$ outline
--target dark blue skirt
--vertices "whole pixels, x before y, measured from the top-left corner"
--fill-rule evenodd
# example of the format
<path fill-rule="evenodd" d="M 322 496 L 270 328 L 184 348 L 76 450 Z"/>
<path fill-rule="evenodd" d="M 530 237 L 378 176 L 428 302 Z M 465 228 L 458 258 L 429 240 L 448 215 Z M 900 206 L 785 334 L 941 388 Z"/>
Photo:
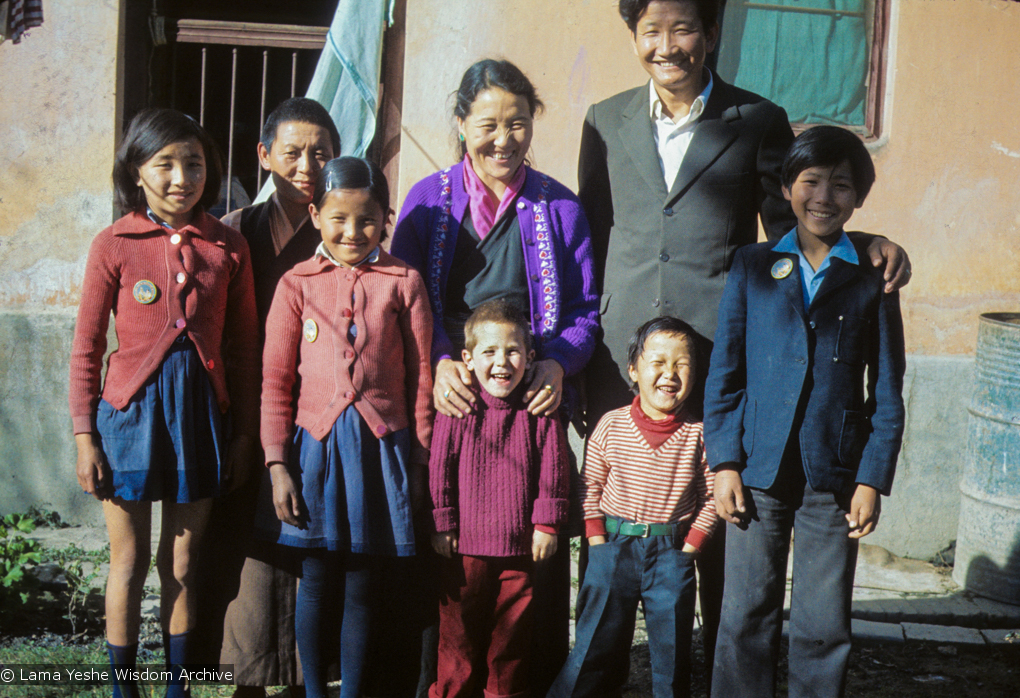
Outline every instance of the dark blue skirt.
<path fill-rule="evenodd" d="M 256 525 L 260 537 L 291 547 L 318 548 L 355 553 L 396 556 L 411 556 L 415 550 L 408 476 L 410 445 L 409 432 L 406 428 L 378 439 L 355 409 L 351 406 L 342 413 L 322 443 L 301 427 L 297 427 L 290 453 L 290 473 L 302 498 L 303 519 L 301 528 L 278 521 L 272 501 L 272 486 L 267 468 L 260 492 Z"/>
<path fill-rule="evenodd" d="M 114 496 L 129 501 L 170 501 L 188 503 L 219 495 L 227 452 L 226 419 L 220 412 L 216 396 L 193 343 L 186 339 L 174 343 L 160 366 L 124 409 L 118 410 L 104 400 L 100 400 L 97 412 L 97 427 L 105 457 L 112 473 Z"/>

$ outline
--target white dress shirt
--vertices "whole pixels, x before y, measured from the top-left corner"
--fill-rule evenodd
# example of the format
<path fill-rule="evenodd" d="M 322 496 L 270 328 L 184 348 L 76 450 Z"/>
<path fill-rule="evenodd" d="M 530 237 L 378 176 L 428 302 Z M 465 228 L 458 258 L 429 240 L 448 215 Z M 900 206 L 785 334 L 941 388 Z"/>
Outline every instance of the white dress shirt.
<path fill-rule="evenodd" d="M 707 70 L 708 80 L 706 87 L 694 101 L 688 113 L 676 121 L 663 113 L 661 101 L 657 93 L 653 82 L 649 80 L 650 112 L 658 157 L 667 189 L 671 189 L 691 141 L 697 121 L 703 112 L 713 86 L 712 72 Z"/>

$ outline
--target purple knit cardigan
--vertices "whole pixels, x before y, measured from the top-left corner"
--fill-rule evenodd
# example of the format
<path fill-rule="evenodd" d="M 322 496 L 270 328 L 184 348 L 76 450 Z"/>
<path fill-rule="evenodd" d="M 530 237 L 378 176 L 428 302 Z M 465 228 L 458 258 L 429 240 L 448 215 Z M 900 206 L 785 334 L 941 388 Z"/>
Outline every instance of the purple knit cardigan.
<path fill-rule="evenodd" d="M 481 390 L 480 407 L 462 420 L 437 414 L 432 441 L 429 479 L 436 530 L 440 532 L 454 531 L 458 532 L 458 552 L 465 555 L 506 557 L 531 554 L 533 525 L 559 526 L 567 521 L 569 485 L 566 436 L 557 417 L 529 415 L 523 402 L 524 385 L 520 385 L 506 401 Z"/>
<path fill-rule="evenodd" d="M 598 301 L 595 289 L 594 262 L 589 226 L 577 197 L 570 190 L 546 175 L 529 168 L 523 188 L 515 205 L 520 228 L 530 297 L 532 330 L 536 340 L 536 351 L 539 359 L 555 359 L 569 376 L 576 374 L 584 367 L 593 352 L 598 322 Z M 425 280 L 434 318 L 432 362 L 452 357 L 453 346 L 443 327 L 443 305 L 458 234 L 470 200 L 463 183 L 462 162 L 420 180 L 407 194 L 393 237 L 391 253 L 419 271 Z"/>

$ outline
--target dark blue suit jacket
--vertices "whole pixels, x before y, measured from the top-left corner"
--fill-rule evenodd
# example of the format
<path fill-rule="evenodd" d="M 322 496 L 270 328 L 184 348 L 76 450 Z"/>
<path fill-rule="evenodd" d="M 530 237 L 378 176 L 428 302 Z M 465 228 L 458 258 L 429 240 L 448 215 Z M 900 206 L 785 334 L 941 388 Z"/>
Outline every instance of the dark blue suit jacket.
<path fill-rule="evenodd" d="M 835 258 L 808 310 L 804 308 L 798 256 L 772 251 L 777 241 L 747 246 L 738 250 L 728 277 L 719 310 L 719 320 L 706 388 L 704 425 L 707 457 L 713 470 L 723 463 L 736 463 L 746 486 L 763 489 L 774 485 L 789 437 L 798 438 L 806 475 L 813 490 L 850 493 L 857 483 L 867 484 L 889 495 L 904 427 L 902 392 L 905 354 L 898 293 L 884 294 L 882 272 L 869 265 L 866 237 L 852 237 L 861 263 L 857 266 Z M 789 258 L 793 270 L 782 280 L 771 276 L 775 262 Z"/>

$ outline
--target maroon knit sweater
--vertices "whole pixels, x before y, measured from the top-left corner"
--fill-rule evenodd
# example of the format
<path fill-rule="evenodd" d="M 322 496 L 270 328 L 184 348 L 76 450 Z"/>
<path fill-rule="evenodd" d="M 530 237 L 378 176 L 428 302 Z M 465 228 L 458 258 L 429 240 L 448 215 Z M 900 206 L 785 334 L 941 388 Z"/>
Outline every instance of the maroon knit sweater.
<path fill-rule="evenodd" d="M 505 557 L 531 554 L 533 525 L 556 526 L 566 522 L 568 511 L 568 473 L 566 435 L 556 417 L 535 416 L 528 413 L 523 400 L 524 386 L 520 385 L 507 400 L 494 397 L 482 390 L 478 408 L 462 420 L 438 414 L 434 426 L 430 466 L 430 487 L 434 505 L 434 519 L 437 532 L 458 531 L 458 553 L 467 555 Z"/>

